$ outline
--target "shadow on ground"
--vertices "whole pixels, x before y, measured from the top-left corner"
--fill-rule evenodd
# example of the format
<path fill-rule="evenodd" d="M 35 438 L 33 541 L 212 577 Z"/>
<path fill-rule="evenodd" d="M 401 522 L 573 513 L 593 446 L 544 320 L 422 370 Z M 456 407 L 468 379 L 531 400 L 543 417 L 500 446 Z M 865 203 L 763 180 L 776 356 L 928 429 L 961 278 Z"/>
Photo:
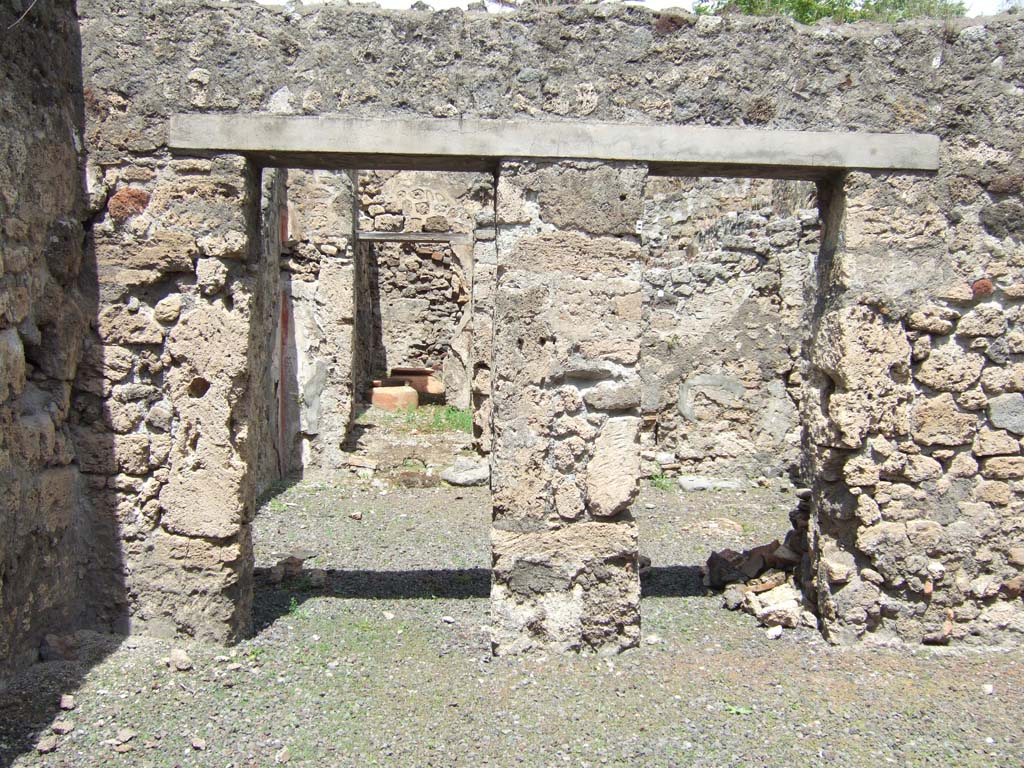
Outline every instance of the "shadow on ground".
<path fill-rule="evenodd" d="M 482 599 L 489 598 L 491 575 L 487 568 L 449 569 L 429 569 L 385 571 L 329 569 L 324 587 L 314 588 L 306 574 L 275 584 L 270 583 L 270 568 L 255 568 L 254 632 L 259 633 L 309 599 L 319 597 L 356 600 L 377 600 Z M 699 566 L 664 566 L 651 568 L 642 580 L 642 598 L 692 597 L 706 595 Z"/>

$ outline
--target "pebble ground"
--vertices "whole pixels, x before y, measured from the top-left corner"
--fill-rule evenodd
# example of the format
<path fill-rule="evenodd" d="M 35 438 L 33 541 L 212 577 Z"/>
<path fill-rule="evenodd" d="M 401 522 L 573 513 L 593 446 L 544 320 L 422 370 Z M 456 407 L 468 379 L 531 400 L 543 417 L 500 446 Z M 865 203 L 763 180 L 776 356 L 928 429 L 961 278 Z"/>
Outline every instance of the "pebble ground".
<path fill-rule="evenodd" d="M 254 637 L 232 648 L 140 638 L 88 638 L 80 661 L 38 663 L 0 694 L 0 765 L 7 766 L 399 766 L 1023 766 L 1024 654 L 1020 649 L 830 647 L 812 629 L 788 630 L 780 640 L 769 640 L 751 617 L 722 609 L 720 596 L 702 594 L 697 568 L 714 548 L 751 546 L 784 534 L 793 494 L 770 489 L 689 493 L 646 487 L 636 505 L 644 552 L 654 561 L 642 604 L 645 644 L 617 657 L 535 655 L 492 659 L 488 639 L 488 494 L 486 489 L 376 487 L 349 475 L 283 487 L 261 507 L 256 524 L 257 582 Z M 265 570 L 295 548 L 316 553 L 306 566 L 329 571 L 326 587 L 314 590 L 306 577 L 269 585 Z M 34 746 L 60 719 L 75 726 L 50 754 L 39 754 Z M 163 661 L 174 647 L 185 649 L 195 665 L 189 672 L 171 672 Z M 75 695 L 75 710 L 60 713 L 56 702 L 66 692 Z"/>

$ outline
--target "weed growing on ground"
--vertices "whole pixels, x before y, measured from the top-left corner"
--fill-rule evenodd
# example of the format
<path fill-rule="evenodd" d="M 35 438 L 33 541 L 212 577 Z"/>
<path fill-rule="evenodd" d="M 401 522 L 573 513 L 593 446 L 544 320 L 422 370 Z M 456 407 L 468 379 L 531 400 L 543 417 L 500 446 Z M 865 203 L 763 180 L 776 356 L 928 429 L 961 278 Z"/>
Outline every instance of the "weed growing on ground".
<path fill-rule="evenodd" d="M 752 714 L 754 712 L 750 707 L 734 705 L 727 705 L 725 708 L 725 712 L 732 715 L 737 715 L 744 716 Z"/>
<path fill-rule="evenodd" d="M 673 490 L 674 486 L 673 479 L 661 472 L 660 474 L 654 475 L 650 478 L 650 486 L 658 490 L 666 492 Z"/>
<path fill-rule="evenodd" d="M 458 409 L 451 406 L 445 406 L 434 411 L 432 422 L 435 431 L 472 433 L 473 425 L 473 415 L 470 409 Z"/>
<path fill-rule="evenodd" d="M 419 407 L 401 410 L 381 415 L 367 416 L 368 411 L 357 418 L 357 423 L 368 423 L 375 422 L 398 431 L 429 433 L 446 433 L 455 432 L 472 433 L 473 423 L 473 415 L 471 409 L 460 409 L 450 406 L 424 405 Z"/>

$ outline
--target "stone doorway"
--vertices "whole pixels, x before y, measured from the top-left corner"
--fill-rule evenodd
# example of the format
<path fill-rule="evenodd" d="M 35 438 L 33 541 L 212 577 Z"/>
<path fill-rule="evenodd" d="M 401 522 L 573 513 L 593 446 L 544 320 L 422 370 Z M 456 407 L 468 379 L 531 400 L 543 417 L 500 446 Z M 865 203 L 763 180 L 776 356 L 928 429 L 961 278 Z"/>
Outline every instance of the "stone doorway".
<path fill-rule="evenodd" d="M 372 155 L 388 168 L 498 169 L 492 355 L 479 358 L 491 361 L 491 457 L 494 516 L 492 609 L 496 651 L 504 653 L 536 647 L 620 650 L 639 641 L 639 590 L 636 526 L 629 510 L 641 471 L 638 444 L 641 423 L 638 363 L 642 336 L 641 246 L 637 226 L 642 214 L 639 191 L 650 173 L 703 175 L 729 168 L 732 174 L 816 179 L 826 228 L 816 266 L 809 359 L 814 369 L 806 381 L 803 461 L 815 483 L 814 507 L 826 510 L 844 492 L 825 468 L 833 458 L 835 426 L 861 408 L 860 400 L 830 396 L 845 387 L 843 365 L 861 352 L 817 331 L 826 316 L 841 324 L 855 298 L 848 293 L 862 265 L 870 270 L 871 248 L 861 254 L 839 235 L 851 223 L 843 194 L 845 162 L 876 168 L 934 168 L 934 141 L 867 136 L 829 148 L 834 166 L 820 166 L 817 154 L 802 155 L 793 145 L 794 137 L 761 131 L 742 162 L 675 161 L 660 140 L 651 160 L 600 160 L 614 125 L 578 139 L 579 159 L 507 158 L 493 153 L 507 127 L 459 125 L 459 131 L 480 131 L 470 139 L 477 155 L 452 153 L 448 127 L 433 135 L 428 125 L 415 138 L 399 131 L 390 155 L 374 155 L 365 142 L 353 155 L 301 153 L 303 138 L 279 133 L 288 150 L 263 153 L 240 135 L 238 147 L 258 163 L 278 166 L 289 156 L 305 165 L 318 156 L 338 167 Z M 819 558 L 826 529 L 834 550 L 849 554 L 857 533 L 820 518 L 812 558 Z M 873 195 L 914 188 L 885 173 L 860 176 Z M 531 143 L 533 153 L 546 146 L 559 156 L 560 127 Z M 865 417 L 883 430 L 901 427 L 868 407 Z M 823 582 L 820 572 L 814 577 L 817 594 L 828 602 L 837 582 Z M 611 154 L 642 154 L 632 133 Z M 720 152 L 727 130 L 711 129 L 701 134 Z M 185 147 L 196 147 L 180 120 L 171 127 Z M 828 146 L 828 134 L 806 134 L 808 145 Z M 509 146 L 522 145 L 525 137 L 508 128 Z M 223 148 L 232 129 L 212 128 Z M 762 152 L 766 164 L 752 166 L 749 158 Z M 313 134 L 321 136 L 329 121 L 320 120 Z M 233 601 L 244 623 L 246 603 Z M 837 621 L 858 621 L 856 610 Z M 893 212 L 904 202 L 889 196 Z M 243 542 L 241 567 L 250 561 Z M 244 569 L 237 584 L 245 592 Z"/>

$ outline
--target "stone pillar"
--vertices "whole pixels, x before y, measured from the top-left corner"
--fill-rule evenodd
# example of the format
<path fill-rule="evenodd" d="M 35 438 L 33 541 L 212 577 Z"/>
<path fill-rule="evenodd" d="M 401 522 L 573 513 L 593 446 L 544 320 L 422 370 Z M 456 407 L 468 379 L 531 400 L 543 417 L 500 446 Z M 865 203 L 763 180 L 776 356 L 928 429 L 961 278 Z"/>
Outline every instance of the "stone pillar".
<path fill-rule="evenodd" d="M 508 161 L 501 164 L 497 196 L 497 281 L 494 308 L 493 433 L 492 470 L 493 528 L 492 622 L 494 651 L 502 655 L 537 648 L 613 653 L 638 644 L 640 636 L 640 587 L 637 568 L 637 528 L 629 508 L 638 488 L 640 387 L 637 369 L 641 330 L 641 249 L 636 236 L 647 166 L 585 162 L 540 163 Z"/>
<path fill-rule="evenodd" d="M 97 399 L 103 420 L 81 425 L 76 435 L 77 459 L 91 489 L 91 503 L 115 511 L 121 537 L 132 630 L 165 635 L 177 633 L 221 641 L 233 641 L 249 632 L 253 565 L 250 525 L 255 505 L 256 448 L 270 423 L 263 378 L 270 365 L 276 304 L 277 263 L 260 249 L 258 230 L 259 176 L 243 157 L 224 155 L 209 159 L 140 159 L 122 170 L 94 232 L 100 304 L 96 338 L 90 340 L 88 362 L 80 371 L 77 387 Z M 94 406 L 82 400 L 82 420 Z"/>
<path fill-rule="evenodd" d="M 491 378 L 493 363 L 493 321 L 494 297 L 497 275 L 496 233 L 492 209 L 490 218 L 483 218 L 486 225 L 475 228 L 472 262 L 472 294 L 470 314 L 471 334 L 469 359 L 470 363 L 470 390 L 474 427 L 474 445 L 478 452 L 485 455 L 490 453 L 492 438 Z"/>
<path fill-rule="evenodd" d="M 286 258 L 281 260 L 281 286 L 288 328 L 280 342 L 286 379 L 281 390 L 285 399 L 282 442 L 289 469 L 311 473 L 336 471 L 346 465 L 343 446 L 353 416 L 353 341 L 355 278 L 353 231 L 353 180 L 347 172 L 291 170 L 288 179 L 289 233 Z"/>
<path fill-rule="evenodd" d="M 954 245 L 986 242 L 973 220 L 952 229 L 940 211 L 942 188 L 938 179 L 854 173 L 833 190 L 826 217 L 820 273 L 820 296 L 809 381 L 813 389 L 804 399 L 808 462 L 814 478 L 811 535 L 817 603 L 826 635 L 835 642 L 870 636 L 931 643 L 1024 629 L 1019 569 L 1024 553 L 1019 547 L 1024 469 L 1019 438 L 1024 432 L 1024 405 L 1008 418 L 1003 402 L 1024 403 L 1019 392 L 1024 388 L 1013 327 L 1017 312 L 1005 302 L 1024 294 L 1013 271 Z"/>

